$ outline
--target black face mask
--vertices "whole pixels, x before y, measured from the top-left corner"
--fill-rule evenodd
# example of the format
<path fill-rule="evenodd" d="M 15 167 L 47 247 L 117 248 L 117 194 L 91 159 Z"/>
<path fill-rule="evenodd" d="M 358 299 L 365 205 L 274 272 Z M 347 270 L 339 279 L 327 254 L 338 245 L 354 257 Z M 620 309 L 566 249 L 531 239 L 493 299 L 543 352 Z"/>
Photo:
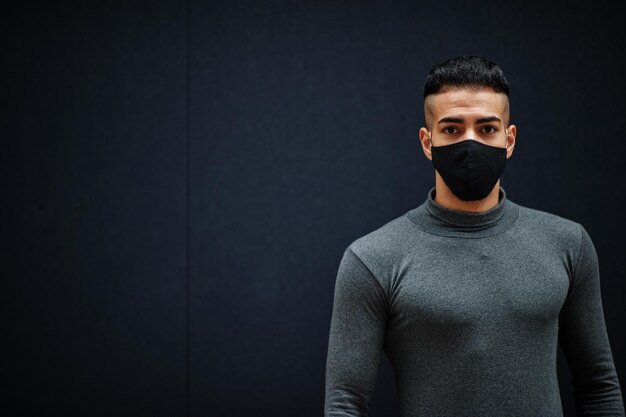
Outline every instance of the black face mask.
<path fill-rule="evenodd" d="M 496 183 L 503 173 L 506 163 L 507 148 L 503 148 L 487 145 L 472 139 L 467 139 L 453 144 L 441 146 L 432 146 L 432 136 L 430 136 L 432 160 L 434 166 L 450 189 L 459 199 L 467 201 L 483 199 L 492 191 Z"/>

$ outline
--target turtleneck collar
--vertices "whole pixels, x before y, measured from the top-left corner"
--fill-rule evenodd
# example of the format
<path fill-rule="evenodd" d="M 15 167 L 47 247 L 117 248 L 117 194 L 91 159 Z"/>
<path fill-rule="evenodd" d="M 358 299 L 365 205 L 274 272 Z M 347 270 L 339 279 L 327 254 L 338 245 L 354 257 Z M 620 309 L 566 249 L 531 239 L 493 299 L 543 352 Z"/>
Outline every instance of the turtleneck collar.
<path fill-rule="evenodd" d="M 505 190 L 500 185 L 499 190 L 499 200 L 497 205 L 485 211 L 477 212 L 462 211 L 445 207 L 435 201 L 436 187 L 432 187 L 428 192 L 426 200 L 419 206 L 411 210 L 404 215 L 421 229 L 429 233 L 442 236 L 473 238 L 481 238 L 499 234 L 509 229 L 517 219 L 519 212 L 519 206 L 513 202 L 507 199 Z"/>

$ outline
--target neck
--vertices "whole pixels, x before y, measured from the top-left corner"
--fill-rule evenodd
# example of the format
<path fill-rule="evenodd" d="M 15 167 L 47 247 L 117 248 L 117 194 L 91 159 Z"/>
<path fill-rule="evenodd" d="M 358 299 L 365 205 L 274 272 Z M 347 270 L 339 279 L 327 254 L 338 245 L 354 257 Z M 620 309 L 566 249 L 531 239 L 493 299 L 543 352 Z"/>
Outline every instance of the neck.
<path fill-rule="evenodd" d="M 500 180 L 498 180 L 491 192 L 486 197 L 481 200 L 466 201 L 458 198 L 449 188 L 445 183 L 440 175 L 435 171 L 436 175 L 435 182 L 436 191 L 435 202 L 444 207 L 455 210 L 471 212 L 480 212 L 488 210 L 496 206 L 499 201 L 499 194 Z"/>
<path fill-rule="evenodd" d="M 428 192 L 424 203 L 406 213 L 407 217 L 421 229 L 431 234 L 450 237 L 475 238 L 483 238 L 499 234 L 504 232 L 514 225 L 519 213 L 519 206 L 508 199 L 503 188 L 498 186 L 498 204 L 486 210 L 473 212 L 448 208 L 436 202 L 436 198 L 439 191 L 433 186 Z"/>

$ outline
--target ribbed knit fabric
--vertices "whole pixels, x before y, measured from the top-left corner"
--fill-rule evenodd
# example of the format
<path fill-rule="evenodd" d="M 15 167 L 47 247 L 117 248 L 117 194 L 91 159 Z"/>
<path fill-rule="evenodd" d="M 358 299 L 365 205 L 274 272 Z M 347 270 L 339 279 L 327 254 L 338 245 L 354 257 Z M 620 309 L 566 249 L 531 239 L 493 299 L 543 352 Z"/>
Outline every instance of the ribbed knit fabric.
<path fill-rule="evenodd" d="M 589 234 L 581 224 L 553 214 L 519 205 L 509 200 L 500 186 L 498 205 L 484 212 L 468 212 L 449 209 L 434 202 L 436 190 L 433 186 L 423 204 L 354 241 L 346 248 L 337 273 L 326 366 L 325 416 L 367 416 L 376 381 L 381 353 L 387 355 L 394 369 L 401 417 L 478 416 L 506 417 L 563 416 L 557 373 L 557 348 L 560 341 L 572 374 L 578 416 L 624 416 L 624 406 L 603 315 L 597 254 Z"/>

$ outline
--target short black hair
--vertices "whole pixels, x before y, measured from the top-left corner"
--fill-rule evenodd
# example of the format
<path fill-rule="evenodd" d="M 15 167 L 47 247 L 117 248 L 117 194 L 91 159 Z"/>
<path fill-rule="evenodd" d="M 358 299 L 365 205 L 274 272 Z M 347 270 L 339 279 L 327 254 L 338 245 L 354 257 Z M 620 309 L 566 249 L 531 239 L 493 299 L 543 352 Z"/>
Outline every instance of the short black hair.
<path fill-rule="evenodd" d="M 468 56 L 464 55 L 449 59 L 433 66 L 427 75 L 423 91 L 424 99 L 429 95 L 439 93 L 444 87 L 451 86 L 455 87 L 484 88 L 489 88 L 498 93 L 504 93 L 508 98 L 509 94 L 509 84 L 502 71 L 497 65 L 482 56 L 476 55 Z"/>

